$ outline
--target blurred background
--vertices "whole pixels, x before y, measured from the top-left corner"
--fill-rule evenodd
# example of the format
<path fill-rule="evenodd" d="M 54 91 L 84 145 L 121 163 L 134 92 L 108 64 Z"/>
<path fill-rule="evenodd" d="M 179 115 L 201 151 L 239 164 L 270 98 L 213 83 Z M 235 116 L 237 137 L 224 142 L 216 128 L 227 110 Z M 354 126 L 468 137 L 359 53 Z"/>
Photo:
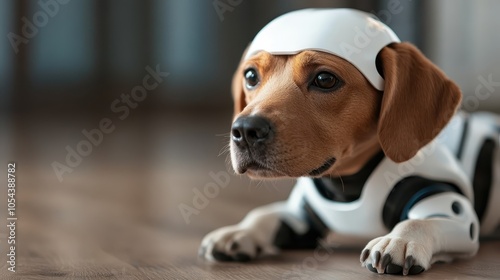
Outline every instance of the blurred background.
<path fill-rule="evenodd" d="M 244 177 L 235 176 L 227 163 L 227 153 L 222 153 L 227 142 L 232 113 L 230 82 L 243 50 L 261 28 L 273 18 L 291 10 L 310 7 L 351 7 L 374 13 L 404 40 L 412 42 L 459 84 L 466 98 L 463 109 L 470 111 L 486 110 L 500 112 L 500 86 L 480 86 L 486 81 L 500 82 L 500 16 L 500 1 L 490 0 L 467 1 L 445 0 L 436 1 L 386 0 L 372 1 L 206 0 L 1 0 L 0 5 L 0 123 L 0 180 L 5 183 L 7 162 L 17 162 L 19 237 L 26 244 L 20 253 L 21 258 L 47 258 L 40 244 L 48 243 L 60 259 L 82 258 L 91 243 L 114 248 L 125 243 L 132 252 L 136 248 L 127 237 L 116 237 L 115 232 L 134 232 L 135 228 L 154 229 L 166 236 L 175 231 L 191 237 L 194 249 L 205 233 L 220 226 L 239 221 L 246 212 L 260 204 L 286 198 L 293 181 L 252 182 Z M 192 206 L 196 191 L 213 182 L 210 172 L 229 174 L 229 183 L 202 209 L 187 218 L 181 214 L 182 204 Z M 114 131 L 103 134 L 102 140 L 73 168 L 66 164 L 67 154 L 88 138 L 81 131 L 97 129 L 104 118 L 111 119 Z M 128 106 L 128 115 L 116 108 L 125 104 L 122 95 L 131 95 L 155 69 L 168 73 L 153 90 L 147 91 L 135 105 Z M 54 169 L 55 161 L 67 167 L 60 179 Z M 169 251 L 175 246 L 176 240 L 165 238 Z M 7 191 L 2 188 L 0 199 L 5 202 Z M 5 209 L 0 209 L 0 217 L 5 218 Z M 1 237 L 7 237 L 3 228 Z"/>

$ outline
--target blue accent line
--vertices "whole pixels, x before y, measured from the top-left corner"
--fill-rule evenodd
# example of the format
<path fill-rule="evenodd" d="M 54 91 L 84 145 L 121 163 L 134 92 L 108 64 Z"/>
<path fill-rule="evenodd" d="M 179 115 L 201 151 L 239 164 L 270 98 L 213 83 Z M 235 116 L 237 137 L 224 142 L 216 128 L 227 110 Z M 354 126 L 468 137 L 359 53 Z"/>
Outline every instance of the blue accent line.
<path fill-rule="evenodd" d="M 434 194 L 446 192 L 455 191 L 450 185 L 442 184 L 435 184 L 426 187 L 420 190 L 411 197 L 408 202 L 403 209 L 403 210 L 400 217 L 400 221 L 402 221 L 408 219 L 408 214 L 412 207 L 421 200 L 425 198 Z"/>

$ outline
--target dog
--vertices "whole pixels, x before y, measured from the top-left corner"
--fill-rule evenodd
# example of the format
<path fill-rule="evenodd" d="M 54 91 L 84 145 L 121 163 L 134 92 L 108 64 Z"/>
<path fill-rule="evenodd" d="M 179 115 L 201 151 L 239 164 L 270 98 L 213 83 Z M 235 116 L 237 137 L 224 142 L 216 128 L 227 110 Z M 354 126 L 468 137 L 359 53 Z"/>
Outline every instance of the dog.
<path fill-rule="evenodd" d="M 244 53 L 233 79 L 234 118 L 231 130 L 230 150 L 232 164 L 236 173 L 258 178 L 298 177 L 297 182 L 288 200 L 253 209 L 240 223 L 215 230 L 204 238 L 200 247 L 200 255 L 214 261 L 246 261 L 263 256 L 276 254 L 282 249 L 315 248 L 321 239 L 356 244 L 369 241 L 361 252 L 360 259 L 362 265 L 371 271 L 382 274 L 417 274 L 429 269 L 432 263 L 474 256 L 479 248 L 479 236 L 489 234 L 497 228 L 500 220 L 500 151 L 500 118 L 493 114 L 456 112 L 461 100 L 461 92 L 457 85 L 410 43 L 402 43 L 390 29 L 370 14 L 350 9 L 307 9 L 289 13 L 277 18 L 261 30 Z"/>

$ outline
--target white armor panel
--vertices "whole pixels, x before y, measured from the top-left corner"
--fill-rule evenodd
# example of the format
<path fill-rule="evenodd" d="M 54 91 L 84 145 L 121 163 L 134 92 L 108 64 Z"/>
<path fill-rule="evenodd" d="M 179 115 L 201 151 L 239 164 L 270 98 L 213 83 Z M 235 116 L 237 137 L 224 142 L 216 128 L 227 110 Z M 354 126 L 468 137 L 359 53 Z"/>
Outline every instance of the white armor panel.
<path fill-rule="evenodd" d="M 475 254 L 479 247 L 478 239 L 479 235 L 479 223 L 473 207 L 470 202 L 463 196 L 459 194 L 451 192 L 447 192 L 431 196 L 419 202 L 413 206 L 409 213 L 409 219 L 441 219 L 439 228 L 434 228 L 438 235 L 446 236 L 446 244 L 442 244 L 443 248 L 436 248 L 437 251 L 444 251 L 448 253 L 452 253 L 473 252 L 470 254 Z"/>
<path fill-rule="evenodd" d="M 452 121 L 440 135 L 437 139 L 448 146 L 451 141 L 463 141 L 463 146 L 459 160 L 464 171 L 468 178 L 473 179 L 479 153 L 484 142 L 488 139 L 494 142 L 497 148 L 493 157 L 493 180 L 490 192 L 488 207 L 482 219 L 481 226 L 481 235 L 487 235 L 494 231 L 500 220 L 500 206 L 498 202 L 500 202 L 500 142 L 499 135 L 500 121 L 499 117 L 494 114 L 483 112 L 467 115 L 463 113 L 455 115 Z M 463 123 L 467 122 L 465 134 L 463 129 L 464 125 L 452 126 L 453 122 Z M 460 135 L 457 135 L 458 131 L 460 131 Z"/>

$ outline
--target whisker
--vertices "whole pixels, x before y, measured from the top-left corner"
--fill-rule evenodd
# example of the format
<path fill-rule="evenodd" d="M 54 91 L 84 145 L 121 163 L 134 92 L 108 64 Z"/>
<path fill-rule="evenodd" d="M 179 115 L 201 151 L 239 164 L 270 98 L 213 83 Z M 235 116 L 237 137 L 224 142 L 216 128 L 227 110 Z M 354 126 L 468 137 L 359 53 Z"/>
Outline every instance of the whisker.
<path fill-rule="evenodd" d="M 279 189 L 276 184 L 276 181 L 274 180 L 272 180 L 272 184 L 274 189 L 277 191 L 279 191 Z"/>
<path fill-rule="evenodd" d="M 260 187 L 262 184 L 263 180 L 261 179 L 257 181 L 257 183 L 255 187 L 258 189 L 260 189 Z"/>
<path fill-rule="evenodd" d="M 226 169 L 227 170 L 233 173 L 234 175 L 235 173 L 235 172 L 232 167 L 231 161 L 230 154 L 227 154 L 225 161 Z"/>
<path fill-rule="evenodd" d="M 231 137 L 231 133 L 229 132 L 227 133 L 215 134 L 216 137 L 227 137 L 227 138 Z"/>
<path fill-rule="evenodd" d="M 218 157 L 230 151 L 230 145 L 229 143 L 227 144 L 221 148 L 221 150 L 219 152 Z"/>
<path fill-rule="evenodd" d="M 345 191 L 345 187 L 342 177 L 335 168 L 333 171 L 337 173 L 337 175 L 341 182 L 342 186 L 342 189 L 344 193 Z"/>

